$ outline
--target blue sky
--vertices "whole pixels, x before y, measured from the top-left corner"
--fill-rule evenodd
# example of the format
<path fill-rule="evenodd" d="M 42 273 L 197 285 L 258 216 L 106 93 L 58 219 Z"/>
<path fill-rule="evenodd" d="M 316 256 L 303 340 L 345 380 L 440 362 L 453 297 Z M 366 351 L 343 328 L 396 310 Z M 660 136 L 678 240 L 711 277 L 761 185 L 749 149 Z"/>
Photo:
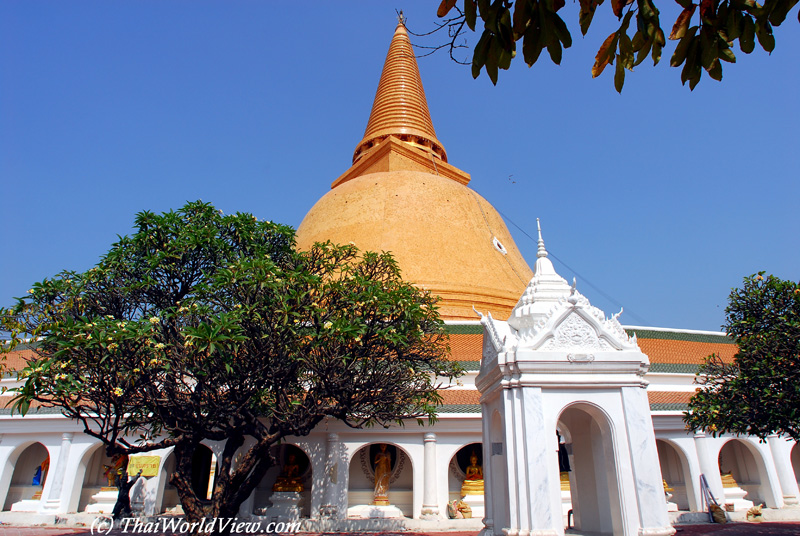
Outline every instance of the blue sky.
<path fill-rule="evenodd" d="M 188 200 L 203 199 L 228 212 L 242 211 L 295 226 L 349 164 L 353 149 L 362 137 L 396 19 L 395 8 L 404 10 L 412 32 L 432 29 L 437 2 L 327 2 L 185 1 L 49 2 L 4 0 L 0 5 L 0 180 L 3 203 L 3 252 L 0 256 L 0 306 L 10 305 L 36 281 L 65 269 L 88 270 L 119 235 L 129 233 L 136 211 L 177 209 Z M 570 2 L 564 10 L 575 42 L 558 68 L 545 56 L 530 70 L 519 60 L 494 88 L 484 74 L 474 82 L 469 71 L 441 54 L 418 60 L 434 124 L 452 164 L 472 174 L 471 186 L 500 210 L 529 264 L 535 260 L 536 245 L 514 225 L 534 236 L 536 216 L 541 218 L 546 242 L 560 273 L 570 279 L 577 272 L 579 289 L 610 315 L 624 305 L 623 323 L 716 331 L 723 322 L 727 295 L 746 275 L 762 270 L 797 281 L 800 270 L 797 205 L 800 198 L 800 31 L 796 6 L 776 33 L 777 48 L 770 57 L 759 48 L 749 56 L 737 51 L 738 64 L 725 66 L 722 84 L 705 77 L 693 93 L 680 85 L 679 72 L 667 64 L 676 43 L 669 42 L 658 67 L 648 61 L 629 74 L 621 96 L 613 90 L 613 68 L 594 81 L 589 74 L 597 48 L 614 28 L 609 6 L 602 5 L 586 38 L 577 30 L 577 6 Z M 677 4 L 659 0 L 663 26 L 668 33 L 678 11 Z"/>

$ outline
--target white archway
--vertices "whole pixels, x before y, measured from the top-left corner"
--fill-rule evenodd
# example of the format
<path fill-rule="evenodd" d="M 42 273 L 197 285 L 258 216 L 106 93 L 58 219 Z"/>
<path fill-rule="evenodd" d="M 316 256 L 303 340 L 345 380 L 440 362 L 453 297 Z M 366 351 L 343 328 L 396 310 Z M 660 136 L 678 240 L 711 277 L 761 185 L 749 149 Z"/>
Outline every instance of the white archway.
<path fill-rule="evenodd" d="M 29 441 L 18 446 L 10 456 L 6 464 L 11 475 L 9 481 L 2 510 L 10 510 L 13 504 L 22 501 L 36 501 L 41 499 L 52 459 L 46 446 L 39 442 Z"/>
<path fill-rule="evenodd" d="M 290 463 L 289 456 L 294 456 L 293 464 L 297 465 L 297 471 L 295 479 L 302 484 L 301 499 L 297 506 L 300 510 L 300 517 L 310 517 L 312 487 L 313 489 L 313 470 L 311 458 L 304 448 L 292 443 L 287 443 L 272 447 L 271 453 L 275 460 L 275 465 L 268 469 L 253 492 L 252 513 L 256 515 L 269 514 L 268 510 L 271 505 L 270 498 L 274 492 L 273 487 L 284 468 Z"/>
<path fill-rule="evenodd" d="M 575 528 L 579 530 L 601 534 L 621 534 L 623 530 L 623 517 L 612 421 L 601 408 L 586 402 L 576 402 L 564 408 L 558 417 L 559 427 L 568 431 L 572 441 L 572 471 L 570 471 L 570 492 Z"/>
<path fill-rule="evenodd" d="M 686 454 L 680 446 L 670 440 L 658 438 L 656 442 L 662 477 L 671 491 L 672 497 L 669 501 L 676 504 L 679 510 L 691 510 L 691 504 L 697 504 L 695 484 L 691 476 L 690 467 Z"/>
<path fill-rule="evenodd" d="M 390 504 L 400 509 L 405 517 L 413 518 L 414 492 L 414 469 L 411 455 L 402 447 L 395 443 L 387 441 L 366 443 L 355 450 L 349 461 L 348 480 L 348 507 L 372 504 L 374 496 L 374 470 L 373 463 L 376 449 L 382 444 L 387 444 L 391 453 L 392 465 L 388 496 Z"/>
<path fill-rule="evenodd" d="M 747 493 L 745 499 L 755 504 L 766 503 L 771 503 L 770 496 L 769 481 L 766 466 L 761 452 L 747 440 L 732 438 L 725 442 L 718 454 L 718 462 L 723 481 L 723 486 L 727 500 L 733 497 L 732 491 L 736 485 Z M 724 476 L 727 474 L 731 475 L 733 482 Z"/>
<path fill-rule="evenodd" d="M 81 458 L 76 474 L 75 485 L 72 496 L 77 498 L 77 503 L 76 512 L 83 512 L 92 502 L 92 496 L 98 494 L 105 488 L 111 488 L 108 477 L 106 474 L 106 468 L 114 465 L 113 460 L 106 454 L 104 446 L 101 442 L 87 449 Z"/>
<path fill-rule="evenodd" d="M 465 471 L 470 462 L 470 457 L 474 452 L 478 458 L 478 463 L 482 468 L 484 464 L 483 455 L 483 447 L 481 442 L 472 442 L 463 444 L 457 448 L 450 460 L 448 466 L 448 497 L 449 501 L 460 499 L 462 495 L 461 492 L 466 476 Z"/>

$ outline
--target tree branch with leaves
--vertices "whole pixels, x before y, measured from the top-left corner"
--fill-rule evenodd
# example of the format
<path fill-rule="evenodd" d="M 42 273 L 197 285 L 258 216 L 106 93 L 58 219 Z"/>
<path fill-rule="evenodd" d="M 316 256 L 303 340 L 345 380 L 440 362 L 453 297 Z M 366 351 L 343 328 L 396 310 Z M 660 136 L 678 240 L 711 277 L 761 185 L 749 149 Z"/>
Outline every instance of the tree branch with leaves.
<path fill-rule="evenodd" d="M 356 428 L 435 418 L 440 382 L 459 375 L 459 368 L 447 358 L 447 341 L 433 296 L 402 280 L 398 266 L 388 253 L 359 252 L 355 247 L 316 243 L 307 253 L 295 250 L 293 229 L 242 214 L 225 216 L 208 204 L 197 202 L 160 216 L 146 211 L 137 215 L 135 235 L 122 237 L 94 268 L 84 273 L 66 272 L 37 284 L 15 307 L 0 311 L 0 323 L 12 334 L 12 346 L 34 338 L 34 356 L 19 374 L 25 383 L 15 392 L 14 409 L 25 414 L 32 402 L 60 409 L 65 416 L 81 421 L 86 432 L 104 443 L 108 454 L 131 454 L 172 446 L 177 468 L 172 477 L 188 519 L 234 516 L 274 462 L 270 449 L 288 436 L 306 436 L 325 418 L 339 419 Z M 192 455 L 203 441 L 224 441 L 211 502 L 192 488 Z"/>
<path fill-rule="evenodd" d="M 722 433 L 752 435 L 763 439 L 775 432 L 800 441 L 800 284 L 761 273 L 745 278 L 742 287 L 731 292 L 727 308 L 725 331 L 736 340 L 739 349 L 732 362 L 726 362 L 717 355 L 710 356 L 701 368 L 697 380 L 701 387 L 691 399 L 684 419 L 690 429 L 707 431 L 715 436 Z"/>
<path fill-rule="evenodd" d="M 493 84 L 497 83 L 499 70 L 507 70 L 517 54 L 517 43 L 521 41 L 524 62 L 531 68 L 537 61 L 545 48 L 554 64 L 560 64 L 564 49 L 572 47 L 572 38 L 567 25 L 559 13 L 566 0 L 442 0 L 437 12 L 439 18 L 448 17 L 446 26 L 452 34 L 454 28 L 458 30 L 445 45 L 431 48 L 449 47 L 451 55 L 459 42 L 458 36 L 467 30 L 477 31 L 479 19 L 483 24 L 483 31 L 473 51 L 472 74 L 476 79 L 484 68 Z M 748 55 L 754 50 L 756 39 L 765 52 L 771 53 L 775 47 L 773 28 L 781 25 L 798 0 L 767 0 L 762 4 L 748 0 L 676 0 L 682 9 L 673 26 L 668 38 L 678 42 L 669 62 L 672 67 L 682 67 L 680 80 L 694 90 L 704 70 L 712 79 L 722 80 L 722 62 L 735 63 L 734 44 L 738 41 L 740 50 Z M 630 71 L 650 56 L 655 66 L 659 63 L 666 41 L 659 17 L 660 13 L 653 0 L 610 0 L 612 14 L 621 22 L 619 28 L 605 39 L 598 51 L 591 72 L 593 77 L 599 77 L 607 66 L 615 63 L 614 86 L 621 93 L 625 78 L 625 70 Z M 586 35 L 596 11 L 605 0 L 579 0 L 580 6 L 578 21 L 582 35 Z M 450 15 L 454 8 L 459 15 Z"/>

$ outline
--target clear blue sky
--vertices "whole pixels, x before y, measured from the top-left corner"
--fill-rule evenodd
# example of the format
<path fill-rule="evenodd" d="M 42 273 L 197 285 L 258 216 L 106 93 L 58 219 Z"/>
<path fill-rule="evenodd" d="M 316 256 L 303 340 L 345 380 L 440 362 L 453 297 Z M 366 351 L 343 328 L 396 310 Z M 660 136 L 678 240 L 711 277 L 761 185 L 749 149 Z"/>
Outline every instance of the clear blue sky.
<path fill-rule="evenodd" d="M 404 8 L 412 32 L 432 29 L 437 2 L 377 2 L 147 1 L 49 2 L 4 0 L 0 5 L 0 177 L 4 242 L 0 259 L 0 305 L 10 305 L 36 281 L 65 269 L 87 270 L 120 234 L 128 234 L 136 211 L 178 208 L 187 200 L 203 199 L 228 212 L 242 211 L 295 226 L 336 177 L 348 168 L 353 149 L 362 136 L 396 19 L 394 8 Z M 472 174 L 471 186 L 506 216 L 533 236 L 536 216 L 541 218 L 548 250 L 579 273 L 579 289 L 610 315 L 624 305 L 623 323 L 715 330 L 723 323 L 727 294 L 745 275 L 761 270 L 796 280 L 800 277 L 798 202 L 800 196 L 800 28 L 795 7 L 782 27 L 776 29 L 777 47 L 771 57 L 759 48 L 749 56 L 737 51 L 738 64 L 725 66 L 722 84 L 705 77 L 693 94 L 680 84 L 679 73 L 667 64 L 676 43 L 669 42 L 659 67 L 647 62 L 629 74 L 621 97 L 613 90 L 613 69 L 593 81 L 589 72 L 597 49 L 613 26 L 609 5 L 602 6 L 586 39 L 579 36 L 576 5 L 569 2 L 565 11 L 575 42 L 558 68 L 545 56 L 530 70 L 519 60 L 494 88 L 485 75 L 473 82 L 468 68 L 454 64 L 443 54 L 419 60 L 434 125 L 452 164 Z M 520 249 L 532 265 L 537 246 L 507 221 Z M 677 13 L 675 2 L 658 1 L 667 34 Z M 573 272 L 557 261 L 556 270 L 571 280 Z M 613 302 L 587 284 L 587 280 L 613 298 Z"/>

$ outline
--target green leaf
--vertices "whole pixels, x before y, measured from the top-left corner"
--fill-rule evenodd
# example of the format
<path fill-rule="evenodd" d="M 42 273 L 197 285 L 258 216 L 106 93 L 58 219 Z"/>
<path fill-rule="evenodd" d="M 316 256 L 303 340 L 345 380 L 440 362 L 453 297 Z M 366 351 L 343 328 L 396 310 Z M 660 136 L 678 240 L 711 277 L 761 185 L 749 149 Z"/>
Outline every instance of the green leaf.
<path fill-rule="evenodd" d="M 502 48 L 497 38 L 493 37 L 490 40 L 489 49 L 486 58 L 486 65 L 485 65 L 487 74 L 494 85 L 496 85 L 498 77 L 498 63 L 502 52 Z"/>
<path fill-rule="evenodd" d="M 755 44 L 755 24 L 751 16 L 747 15 L 744 15 L 742 21 L 740 30 L 741 34 L 739 38 L 740 48 L 744 53 L 749 54 L 754 50 Z"/>
<path fill-rule="evenodd" d="M 616 69 L 614 79 L 614 86 L 618 93 L 621 93 L 624 84 L 625 72 L 622 61 L 620 56 L 618 56 L 617 59 Z"/>
<path fill-rule="evenodd" d="M 518 38 L 524 34 L 532 21 L 534 11 L 531 0 L 516 0 L 514 7 L 513 20 L 513 30 L 515 35 Z"/>
<path fill-rule="evenodd" d="M 558 65 L 560 64 L 562 57 L 562 49 L 559 40 L 553 40 L 547 47 L 548 52 L 553 62 Z"/>
<path fill-rule="evenodd" d="M 523 40 L 523 57 L 525 62 L 529 67 L 536 63 L 542 51 L 543 47 L 540 41 L 540 31 L 538 26 L 529 26 L 524 35 Z"/>
<path fill-rule="evenodd" d="M 597 7 L 602 4 L 603 0 L 597 2 L 594 0 L 580 0 L 580 8 L 579 21 L 582 34 L 585 36 L 590 26 Z"/>
<path fill-rule="evenodd" d="M 769 16 L 769 22 L 774 26 L 780 26 L 783 22 L 791 9 L 797 4 L 799 0 L 781 0 L 776 2 L 772 11 Z M 800 11 L 798 17 L 800 20 Z"/>
<path fill-rule="evenodd" d="M 475 0 L 464 0 L 464 10 L 466 23 L 471 30 L 475 31 L 476 26 L 477 12 L 477 4 Z"/>
<path fill-rule="evenodd" d="M 690 48 L 695 39 L 695 35 L 699 28 L 696 26 L 690 28 L 688 32 L 681 40 L 677 46 L 670 61 L 670 66 L 677 67 L 684 63 Z M 685 83 L 686 80 L 682 74 L 682 83 Z"/>
<path fill-rule="evenodd" d="M 710 77 L 715 80 L 720 81 L 722 80 L 722 68 L 719 59 L 715 58 L 711 66 L 707 71 Z"/>
<path fill-rule="evenodd" d="M 479 75 L 481 70 L 486 63 L 492 34 L 487 30 L 485 30 L 475 47 L 473 54 L 472 70 L 473 78 L 477 78 Z"/>
<path fill-rule="evenodd" d="M 727 46 L 721 50 L 720 49 L 720 54 L 719 58 L 724 61 L 735 64 L 736 60 L 734 52 Z"/>
<path fill-rule="evenodd" d="M 756 21 L 755 26 L 756 34 L 759 42 L 764 50 L 770 53 L 775 49 L 775 41 L 771 26 L 768 22 L 764 22 Z"/>
<path fill-rule="evenodd" d="M 557 14 L 553 14 L 552 19 L 553 27 L 556 35 L 563 45 L 564 48 L 570 48 L 572 44 L 572 39 L 569 31 L 566 24 L 561 17 Z"/>
<path fill-rule="evenodd" d="M 716 36 L 711 36 L 709 31 L 704 28 L 700 35 L 701 66 L 707 70 L 710 68 L 714 60 L 718 59 L 718 48 L 716 42 Z"/>

